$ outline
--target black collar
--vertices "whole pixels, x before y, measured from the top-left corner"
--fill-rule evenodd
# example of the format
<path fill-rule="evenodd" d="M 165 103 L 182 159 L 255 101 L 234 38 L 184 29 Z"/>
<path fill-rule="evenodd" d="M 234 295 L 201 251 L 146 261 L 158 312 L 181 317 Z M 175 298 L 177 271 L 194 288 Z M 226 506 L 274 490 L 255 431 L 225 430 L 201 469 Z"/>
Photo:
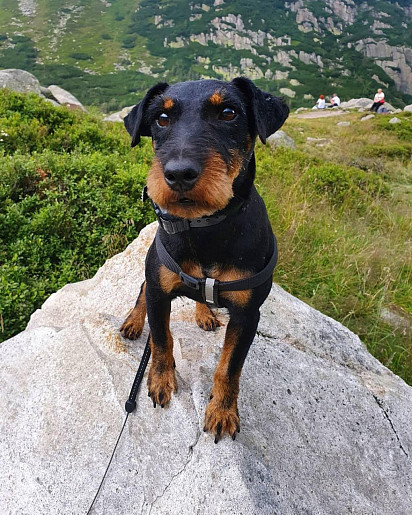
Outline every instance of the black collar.
<path fill-rule="evenodd" d="M 229 216 L 237 213 L 244 203 L 244 199 L 237 196 L 233 197 L 225 208 L 211 215 L 192 219 L 187 219 L 173 216 L 167 213 L 164 213 L 159 206 L 150 199 L 147 192 L 147 186 L 145 186 L 142 195 L 142 201 L 149 199 L 157 217 L 160 226 L 169 234 L 174 234 L 186 231 L 192 228 L 199 228 L 211 226 L 218 224 L 224 220 Z"/>

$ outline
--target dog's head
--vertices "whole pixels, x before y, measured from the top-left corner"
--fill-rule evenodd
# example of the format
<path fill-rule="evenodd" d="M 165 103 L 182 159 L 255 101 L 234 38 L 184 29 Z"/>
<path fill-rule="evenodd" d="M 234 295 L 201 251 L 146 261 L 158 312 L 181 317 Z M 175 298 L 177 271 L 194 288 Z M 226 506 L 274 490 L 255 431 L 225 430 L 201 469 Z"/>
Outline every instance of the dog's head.
<path fill-rule="evenodd" d="M 152 136 L 155 156 L 147 181 L 149 196 L 161 209 L 179 217 L 192 218 L 209 215 L 224 208 L 234 195 L 234 180 L 240 181 L 247 172 L 257 135 L 265 144 L 266 138 L 281 127 L 289 114 L 289 108 L 278 98 L 257 88 L 249 79 L 239 77 L 228 83 L 216 80 L 191 81 L 171 85 L 160 83 L 151 88 L 143 99 L 124 119 L 125 126 L 132 138 L 132 147 L 140 141 L 140 136 Z"/>

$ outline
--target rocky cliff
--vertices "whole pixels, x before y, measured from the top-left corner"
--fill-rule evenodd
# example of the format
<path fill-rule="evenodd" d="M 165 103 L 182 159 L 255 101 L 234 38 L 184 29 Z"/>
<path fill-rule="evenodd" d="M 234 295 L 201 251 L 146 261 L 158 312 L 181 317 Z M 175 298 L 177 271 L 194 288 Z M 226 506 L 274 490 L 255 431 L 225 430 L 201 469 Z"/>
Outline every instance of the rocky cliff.
<path fill-rule="evenodd" d="M 412 501 L 412 389 L 369 354 L 358 337 L 335 321 L 319 313 L 274 285 L 263 309 L 260 325 L 242 374 L 239 404 L 242 428 L 235 442 L 226 437 L 216 446 L 211 436 L 202 432 L 203 416 L 225 328 L 206 334 L 193 323 L 193 304 L 185 299 L 174 302 L 171 325 L 174 340 L 179 389 L 168 409 L 153 409 L 144 386 L 139 395 L 137 410 L 129 419 L 93 514 L 180 514 L 293 515 L 299 513 L 315 514 L 408 515 Z M 86 513 L 95 494 L 124 420 L 124 405 L 141 356 L 148 329 L 136 343 L 121 338 L 118 329 L 128 310 L 132 307 L 143 276 L 144 258 L 157 226 L 152 224 L 122 253 L 109 260 L 91 280 L 67 286 L 50 297 L 39 311 L 34 313 L 26 331 L 0 345 L 0 463 L 0 512 L 5 515 L 21 513 L 41 515 Z M 221 322 L 228 323 L 224 312 L 218 313 Z"/>

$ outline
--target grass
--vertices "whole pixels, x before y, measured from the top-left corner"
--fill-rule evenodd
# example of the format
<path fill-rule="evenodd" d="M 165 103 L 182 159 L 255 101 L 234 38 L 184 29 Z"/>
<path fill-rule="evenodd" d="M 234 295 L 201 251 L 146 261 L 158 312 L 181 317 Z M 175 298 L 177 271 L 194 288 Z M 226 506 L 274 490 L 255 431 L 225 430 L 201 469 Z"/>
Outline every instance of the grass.
<path fill-rule="evenodd" d="M 374 355 L 408 382 L 412 384 L 412 254 L 411 241 L 412 227 L 411 212 L 412 170 L 409 145 L 405 136 L 409 132 L 412 136 L 412 117 L 407 114 L 400 115 L 402 128 L 393 129 L 384 115 L 361 123 L 362 114 L 354 113 L 344 117 L 306 120 L 291 116 L 284 128 L 297 142 L 297 151 L 280 150 L 269 152 L 261 146 L 258 147 L 258 186 L 266 202 L 274 229 L 279 239 L 280 257 L 275 279 L 282 287 L 324 313 L 340 321 L 359 335 Z M 401 324 L 388 324 L 382 315 L 384 309 L 400 316 Z M 307 142 L 306 137 L 330 139 L 334 142 L 324 147 Z M 350 127 L 337 127 L 337 122 L 344 119 L 351 122 Z M 371 146 L 379 151 L 379 155 L 369 150 Z"/>

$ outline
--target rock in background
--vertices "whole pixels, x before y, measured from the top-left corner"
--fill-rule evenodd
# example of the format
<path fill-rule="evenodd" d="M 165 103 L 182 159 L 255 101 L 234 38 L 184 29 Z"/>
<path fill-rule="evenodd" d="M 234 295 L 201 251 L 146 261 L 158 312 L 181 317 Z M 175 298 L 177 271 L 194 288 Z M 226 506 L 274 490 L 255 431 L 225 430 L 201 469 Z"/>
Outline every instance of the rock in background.
<path fill-rule="evenodd" d="M 48 88 L 54 98 L 60 105 L 64 105 L 69 107 L 73 109 L 79 109 L 85 111 L 85 109 L 79 100 L 73 95 L 62 88 L 56 85 L 50 85 Z"/>
<path fill-rule="evenodd" d="M 363 108 L 368 109 L 372 106 L 373 102 L 373 100 L 367 98 L 361 97 L 363 98 L 351 99 L 348 101 L 344 101 L 340 103 L 340 108 L 344 109 L 359 108 Z"/>
<path fill-rule="evenodd" d="M 113 113 L 109 115 L 104 118 L 104 121 L 115 122 L 122 122 L 125 117 L 132 110 L 134 106 L 129 106 L 124 108 L 120 111 Z"/>
<path fill-rule="evenodd" d="M 41 96 L 41 87 L 39 82 L 37 78 L 33 75 L 26 71 L 17 69 L 4 69 L 0 71 L 0 88 L 7 88 L 17 92 L 24 93 L 34 93 Z"/>
<path fill-rule="evenodd" d="M 242 428 L 235 442 L 226 437 L 216 446 L 211 435 L 202 432 L 204 412 L 212 384 L 212 378 L 224 336 L 224 326 L 213 333 L 204 332 L 193 323 L 193 301 L 175 300 L 172 309 L 171 327 L 174 338 L 179 390 L 168 409 L 153 408 L 144 385 L 139 394 L 137 410 L 130 416 L 93 514 L 232 514 L 273 515 L 312 514 L 407 515 L 412 502 L 412 389 L 372 357 L 356 335 L 335 321 L 319 313 L 275 285 L 262 309 L 261 322 L 242 374 L 239 404 Z M 148 333 L 147 326 L 140 340 L 131 342 L 120 337 L 119 328 L 129 309 L 133 307 L 143 276 L 145 254 L 155 234 L 156 224 L 149 225 L 124 252 L 109 260 L 92 279 L 67 286 L 51 296 L 33 316 L 26 330 L 0 346 L 0 461 L 0 514 L 86 514 L 100 482 L 125 417 L 124 407 Z M 227 324 L 227 317 L 219 311 L 219 318 Z"/>
<path fill-rule="evenodd" d="M 280 147 L 284 147 L 294 149 L 296 149 L 296 145 L 293 139 L 289 136 L 282 130 L 278 130 L 267 138 L 267 142 L 269 143 L 271 148 L 274 149 Z"/>
<path fill-rule="evenodd" d="M 70 93 L 56 85 L 51 85 L 47 88 L 41 86 L 37 78 L 30 73 L 19 69 L 5 69 L 0 71 L 0 88 L 7 88 L 13 91 L 24 93 L 34 93 L 42 97 L 56 105 L 63 105 L 71 109 L 79 109 L 86 112 L 86 110 L 79 100 Z"/>
<path fill-rule="evenodd" d="M 365 110 L 370 109 L 373 103 L 373 100 L 366 98 L 358 98 L 354 99 L 351 99 L 347 101 L 341 102 L 340 107 L 342 109 L 354 109 Z M 394 111 L 395 109 L 390 103 L 386 102 L 381 106 L 390 111 Z"/>

